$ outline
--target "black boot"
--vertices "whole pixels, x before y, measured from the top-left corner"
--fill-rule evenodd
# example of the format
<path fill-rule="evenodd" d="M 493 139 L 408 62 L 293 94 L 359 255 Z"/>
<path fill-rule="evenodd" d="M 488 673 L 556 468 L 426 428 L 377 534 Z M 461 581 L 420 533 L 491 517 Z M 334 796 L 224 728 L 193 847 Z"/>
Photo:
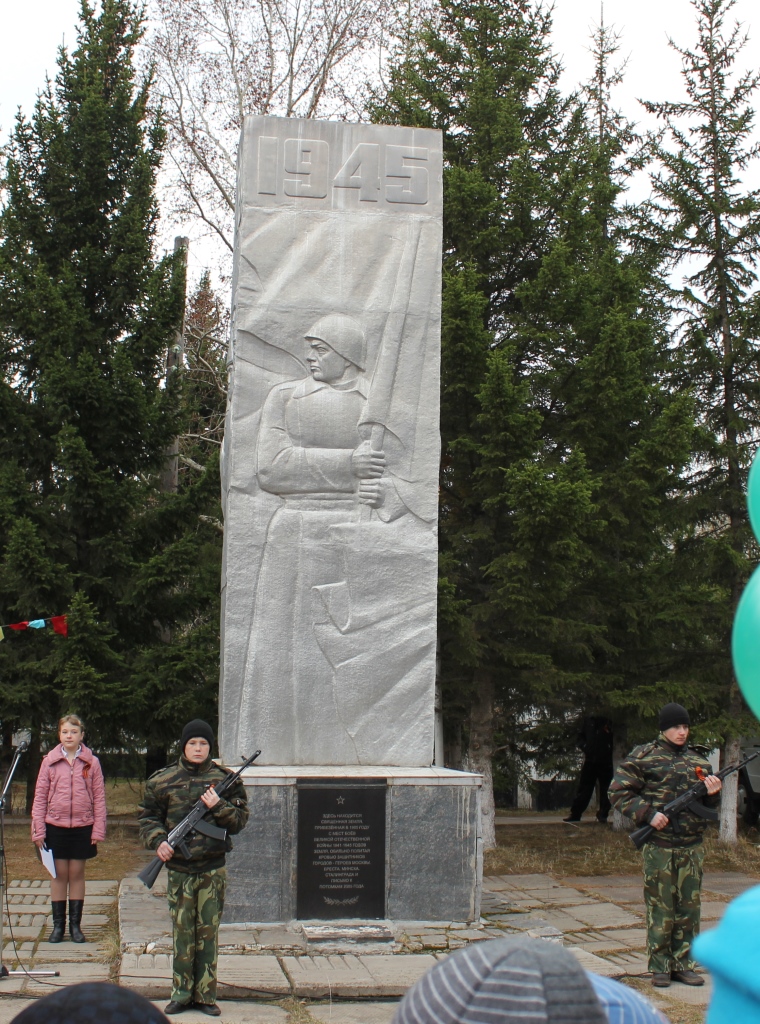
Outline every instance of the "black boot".
<path fill-rule="evenodd" d="M 84 900 L 73 900 L 69 899 L 69 933 L 72 941 L 78 943 L 84 943 L 86 940 L 80 928 Z"/>
<path fill-rule="evenodd" d="M 66 921 L 66 900 L 61 901 L 52 901 L 53 930 L 50 935 L 48 941 L 52 943 L 58 943 L 62 941 L 64 936 Z"/>

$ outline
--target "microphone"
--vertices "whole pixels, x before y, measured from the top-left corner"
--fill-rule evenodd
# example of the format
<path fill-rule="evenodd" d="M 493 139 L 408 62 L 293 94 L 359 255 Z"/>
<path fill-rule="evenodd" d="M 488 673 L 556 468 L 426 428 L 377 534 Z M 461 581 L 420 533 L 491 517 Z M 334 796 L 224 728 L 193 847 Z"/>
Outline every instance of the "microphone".
<path fill-rule="evenodd" d="M 29 745 L 28 741 L 22 741 L 17 748 L 17 753 L 22 753 L 28 749 Z"/>

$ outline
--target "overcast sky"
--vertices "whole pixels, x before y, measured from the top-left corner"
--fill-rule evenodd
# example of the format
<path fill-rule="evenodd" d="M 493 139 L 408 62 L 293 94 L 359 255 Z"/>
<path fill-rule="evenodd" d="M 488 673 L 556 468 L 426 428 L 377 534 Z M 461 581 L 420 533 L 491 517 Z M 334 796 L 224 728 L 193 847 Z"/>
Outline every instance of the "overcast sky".
<path fill-rule="evenodd" d="M 634 120 L 641 122 L 645 118 L 637 98 L 676 99 L 681 96 L 680 59 L 668 45 L 668 35 L 683 45 L 692 46 L 697 35 L 694 10 L 689 0 L 604 0 L 604 21 L 621 34 L 619 57 L 628 59 L 625 83 L 615 97 L 616 105 Z M 65 40 L 67 47 L 74 44 L 79 0 L 2 0 L 0 43 L 0 139 L 6 139 L 18 106 L 30 114 L 37 93 L 44 83 L 46 73 L 54 76 L 57 47 Z M 565 66 L 565 86 L 569 89 L 588 78 L 592 71 L 592 60 L 589 51 L 589 35 L 600 19 L 601 0 L 556 0 L 554 14 L 554 45 Z M 760 67 L 760 7 L 755 0 L 737 0 L 732 13 L 749 31 L 750 40 L 740 59 L 741 70 Z"/>

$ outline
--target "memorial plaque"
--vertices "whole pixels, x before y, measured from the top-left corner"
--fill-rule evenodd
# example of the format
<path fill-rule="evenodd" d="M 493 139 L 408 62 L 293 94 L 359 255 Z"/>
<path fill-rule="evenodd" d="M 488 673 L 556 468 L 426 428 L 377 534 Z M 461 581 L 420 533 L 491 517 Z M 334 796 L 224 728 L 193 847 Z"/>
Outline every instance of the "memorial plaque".
<path fill-rule="evenodd" d="M 344 779 L 298 783 L 297 912 L 298 919 L 385 918 L 385 845 L 386 781 L 382 780 L 364 780 L 359 784 L 346 784 Z"/>

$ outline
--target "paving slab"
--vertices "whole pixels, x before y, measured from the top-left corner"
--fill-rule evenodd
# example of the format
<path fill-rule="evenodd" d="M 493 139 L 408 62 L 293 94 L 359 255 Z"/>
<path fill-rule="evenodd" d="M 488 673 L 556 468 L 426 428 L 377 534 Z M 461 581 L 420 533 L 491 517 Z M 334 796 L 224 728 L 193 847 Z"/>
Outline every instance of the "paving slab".
<path fill-rule="evenodd" d="M 89 897 L 98 894 L 108 894 L 113 897 L 117 896 L 119 885 L 118 880 L 92 880 L 86 879 L 86 896 Z"/>
<path fill-rule="evenodd" d="M 620 977 L 627 972 L 618 965 L 576 946 L 568 946 L 569 951 L 573 953 L 583 968 L 596 974 L 608 977 Z"/>
<path fill-rule="evenodd" d="M 586 904 L 594 900 L 589 894 L 583 893 L 570 887 L 567 888 L 561 887 L 546 892 L 542 894 L 542 898 L 543 902 L 553 905 L 562 906 L 570 906 Z"/>
<path fill-rule="evenodd" d="M 617 944 L 622 943 L 632 948 L 644 948 L 646 945 L 646 928 L 619 928 L 613 929 L 608 932 L 600 933 L 602 941 L 606 940 Z"/>
<path fill-rule="evenodd" d="M 165 954 L 138 954 L 127 953 L 122 955 L 119 976 L 119 984 L 131 989 L 151 999 L 169 998 L 172 974 L 171 957 Z"/>
<path fill-rule="evenodd" d="M 628 927 L 640 924 L 640 917 L 618 907 L 614 904 L 608 903 L 598 903 L 572 909 L 572 917 L 594 928 L 605 928 Z"/>
<path fill-rule="evenodd" d="M 576 907 L 566 911 L 544 907 L 540 912 L 540 916 L 546 924 L 558 929 L 563 932 L 574 931 L 588 923 L 584 915 L 578 912 L 581 908 Z M 596 910 L 597 905 L 593 905 L 589 909 Z M 513 927 L 520 927 L 518 923 Z"/>
<path fill-rule="evenodd" d="M 10 918 L 10 926 L 14 929 L 19 926 L 33 926 L 42 927 L 47 919 L 47 915 L 35 912 L 28 912 L 26 913 L 11 913 Z M 3 924 L 7 927 L 9 922 L 6 914 L 4 912 L 3 917 Z"/>
<path fill-rule="evenodd" d="M 528 890 L 535 889 L 547 889 L 559 887 L 560 883 L 547 874 L 526 874 L 522 875 L 508 875 L 492 876 L 499 880 L 502 884 L 509 887 Z"/>
<path fill-rule="evenodd" d="M 291 989 L 289 981 L 284 973 L 276 956 L 270 954 L 248 955 L 233 955 L 221 954 L 218 960 L 219 993 L 221 998 L 258 998 L 290 995 Z"/>
<path fill-rule="evenodd" d="M 296 995 L 321 999 L 334 997 L 355 998 L 364 995 L 380 997 L 399 997 L 431 967 L 437 962 L 435 957 L 429 954 L 409 954 L 401 956 L 386 955 L 366 956 L 320 956 L 284 957 L 282 961 Z"/>
<path fill-rule="evenodd" d="M 643 885 L 641 872 L 635 874 L 613 875 L 575 876 L 567 876 L 563 878 L 561 884 L 579 888 L 593 888 L 599 885 L 612 888 L 626 887 L 636 885 L 640 887 Z"/>
<path fill-rule="evenodd" d="M 258 933 L 258 941 L 261 949 L 283 949 L 298 948 L 306 950 L 306 941 L 303 935 L 289 930 L 281 926 L 275 927 L 266 926 L 261 928 Z"/>
<path fill-rule="evenodd" d="M 295 995 L 321 999 L 336 996 L 355 997 L 372 992 L 373 979 L 371 974 L 356 956 L 350 955 L 320 956 L 282 957 L 282 964 L 292 984 Z"/>
<path fill-rule="evenodd" d="M 724 914 L 728 903 L 721 901 L 712 901 L 703 899 L 701 903 L 701 919 L 711 921 L 716 923 Z"/>
<path fill-rule="evenodd" d="M 15 1016 L 21 1012 L 34 1002 L 34 1000 L 22 998 L 5 997 L 0 999 L 0 1024 L 11 1024 Z M 0 996 L 5 992 L 5 988 L 0 988 Z"/>
<path fill-rule="evenodd" d="M 363 956 L 359 958 L 374 980 L 373 994 L 386 998 L 403 996 L 408 989 L 419 980 L 427 970 L 446 954 L 438 954 L 437 958 L 429 954 L 412 954 L 400 956 Z"/>
<path fill-rule="evenodd" d="M 573 940 L 573 946 L 590 953 L 597 955 L 601 955 L 609 953 L 612 949 L 625 947 L 617 947 L 614 943 L 596 940 L 593 940 L 588 942 L 580 941 L 577 938 Z M 567 941 L 566 935 L 564 940 Z"/>
<path fill-rule="evenodd" d="M 42 930 L 42 926 L 33 927 L 13 926 L 10 929 L 5 926 L 4 937 L 11 941 L 15 940 L 17 944 L 26 940 L 36 940 Z"/>
<path fill-rule="evenodd" d="M 658 990 L 658 995 L 670 1003 L 684 1003 L 696 1006 L 707 1006 L 712 996 L 713 987 L 711 978 L 705 975 L 705 985 L 701 987 L 688 986 L 680 983 L 672 983 L 669 988 Z"/>
<path fill-rule="evenodd" d="M 494 925 L 506 926 L 513 929 L 526 932 L 531 929 L 537 927 L 543 927 L 549 925 L 548 914 L 551 912 L 547 911 L 546 914 L 499 914 L 492 917 L 490 923 Z M 573 925 L 578 928 L 578 921 L 573 920 Z"/>
<path fill-rule="evenodd" d="M 172 924 L 166 896 L 166 875 L 162 872 L 151 890 L 147 890 L 137 877 L 127 877 L 120 883 L 118 899 L 120 940 L 122 948 L 130 952 L 144 951 L 151 942 L 171 948 L 172 938 Z"/>
<path fill-rule="evenodd" d="M 3 996 L 17 996 L 23 993 L 29 980 L 25 975 L 17 976 L 13 975 L 3 978 L 0 982 L 0 990 Z M 11 969 L 15 966 L 8 960 L 5 965 Z"/>
<path fill-rule="evenodd" d="M 288 1016 L 287 1011 L 278 1006 L 265 1004 L 245 1003 L 234 1001 L 226 1001 L 219 999 L 218 1004 L 222 1012 L 221 1016 L 215 1019 L 221 1024 L 287 1024 Z M 185 1024 L 207 1024 L 210 1018 L 199 1010 L 191 1009 L 182 1013 L 181 1021 Z M 154 1000 L 154 1005 L 162 1011 L 168 1000 Z"/>
<path fill-rule="evenodd" d="M 605 885 L 600 885 L 595 887 L 589 886 L 587 891 L 589 895 L 596 896 L 617 903 L 631 903 L 643 905 L 644 901 L 643 892 L 643 883 L 640 882 L 638 885 L 614 887 Z"/>
<path fill-rule="evenodd" d="M 105 981 L 109 981 L 109 968 L 106 964 L 90 962 L 86 963 L 64 962 L 52 962 L 37 954 L 35 958 L 32 970 L 44 970 L 48 969 L 57 970 L 60 976 L 43 979 L 46 985 L 58 988 L 79 983 Z M 28 986 L 34 985 L 33 979 L 28 979 Z M 26 995 L 30 992 L 31 988 L 27 988 Z"/>
<path fill-rule="evenodd" d="M 69 961 L 86 963 L 96 961 L 103 956 L 98 943 L 88 942 L 77 944 L 72 942 L 50 943 L 46 941 L 40 941 L 35 954 L 35 960 L 44 959 L 51 962 Z"/>
<path fill-rule="evenodd" d="M 629 976 L 639 977 L 649 974 L 647 954 L 628 951 L 629 952 L 620 952 L 607 955 L 603 958 L 620 967 L 623 972 Z"/>
<path fill-rule="evenodd" d="M 703 877 L 703 890 L 720 894 L 733 898 L 756 885 L 760 884 L 760 878 L 754 878 L 739 872 L 721 872 L 707 871 Z"/>
<path fill-rule="evenodd" d="M 310 1016 L 322 1024 L 390 1024 L 399 1001 L 389 1001 L 387 1002 L 376 1002 L 316 1004 L 309 1005 Z"/>

